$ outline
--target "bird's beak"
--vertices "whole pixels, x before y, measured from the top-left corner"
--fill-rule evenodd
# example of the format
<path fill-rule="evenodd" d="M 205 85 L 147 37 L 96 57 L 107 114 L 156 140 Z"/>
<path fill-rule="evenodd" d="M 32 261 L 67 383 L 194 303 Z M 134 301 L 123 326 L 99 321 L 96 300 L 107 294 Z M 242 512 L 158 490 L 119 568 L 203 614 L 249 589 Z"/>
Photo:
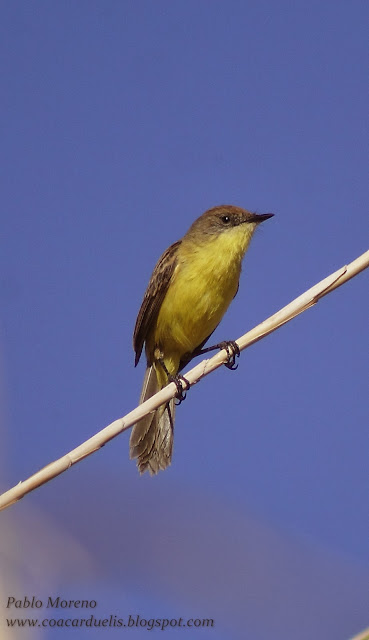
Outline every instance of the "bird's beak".
<path fill-rule="evenodd" d="M 272 213 L 259 214 L 253 213 L 252 216 L 248 221 L 251 222 L 258 224 L 274 216 L 274 214 Z"/>

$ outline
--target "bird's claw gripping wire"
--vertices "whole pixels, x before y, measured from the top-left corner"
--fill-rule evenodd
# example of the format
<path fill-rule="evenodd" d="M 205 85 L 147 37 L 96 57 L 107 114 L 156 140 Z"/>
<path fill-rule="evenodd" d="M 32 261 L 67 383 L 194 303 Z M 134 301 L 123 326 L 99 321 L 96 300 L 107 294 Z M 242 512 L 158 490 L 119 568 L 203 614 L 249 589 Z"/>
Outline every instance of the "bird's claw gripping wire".
<path fill-rule="evenodd" d="M 224 364 L 227 368 L 231 370 L 235 370 L 238 368 L 238 364 L 236 364 L 236 357 L 240 357 L 240 350 L 236 342 L 232 340 L 228 341 L 224 341 L 216 345 L 221 349 L 225 349 L 227 353 L 228 359 Z"/>
<path fill-rule="evenodd" d="M 175 397 L 176 403 L 175 401 L 176 406 L 180 405 L 184 401 L 186 397 L 186 392 L 191 386 L 188 380 L 183 376 L 179 374 L 175 376 L 169 376 L 169 382 L 173 382 L 177 388 L 177 392 L 174 397 Z M 182 383 L 186 384 L 184 389 Z"/>
<path fill-rule="evenodd" d="M 173 382 L 177 389 L 177 391 L 174 397 L 178 402 L 174 403 L 178 406 L 185 400 L 186 396 L 186 392 L 191 386 L 189 381 L 185 377 L 180 374 L 173 375 L 169 373 L 168 369 L 164 361 L 163 357 L 159 357 L 158 360 L 164 371 L 167 377 L 169 383 Z M 186 386 L 183 388 L 182 382 Z"/>
<path fill-rule="evenodd" d="M 228 358 L 226 362 L 224 363 L 227 368 L 234 370 L 238 368 L 238 364 L 235 363 L 235 359 L 240 356 L 240 350 L 236 342 L 232 340 L 227 341 L 223 341 L 215 345 L 200 350 L 196 352 L 196 355 L 202 355 L 206 353 L 210 352 L 216 349 L 226 350 Z"/>

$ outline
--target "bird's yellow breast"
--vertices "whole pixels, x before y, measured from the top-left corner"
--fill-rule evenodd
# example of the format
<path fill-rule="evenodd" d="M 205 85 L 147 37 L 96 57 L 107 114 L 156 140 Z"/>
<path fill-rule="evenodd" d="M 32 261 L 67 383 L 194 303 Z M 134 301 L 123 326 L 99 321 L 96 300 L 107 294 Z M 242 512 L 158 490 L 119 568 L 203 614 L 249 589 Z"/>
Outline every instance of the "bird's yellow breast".
<path fill-rule="evenodd" d="M 176 267 L 169 287 L 159 312 L 156 324 L 147 341 L 147 350 L 152 356 L 156 347 L 163 353 L 165 363 L 170 373 L 177 373 L 180 361 L 185 354 L 192 353 L 217 327 L 237 291 L 243 256 L 248 246 L 254 229 L 252 225 L 240 225 L 219 235 L 207 237 L 201 244 L 194 244 L 184 238 L 178 250 Z"/>

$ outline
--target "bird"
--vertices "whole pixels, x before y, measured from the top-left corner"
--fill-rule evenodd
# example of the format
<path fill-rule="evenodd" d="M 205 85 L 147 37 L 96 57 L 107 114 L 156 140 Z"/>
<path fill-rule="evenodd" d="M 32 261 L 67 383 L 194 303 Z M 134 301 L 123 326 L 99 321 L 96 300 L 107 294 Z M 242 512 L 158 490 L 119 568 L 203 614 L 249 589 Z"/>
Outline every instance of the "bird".
<path fill-rule="evenodd" d="M 234 205 L 221 205 L 210 208 L 195 220 L 185 235 L 162 254 L 155 266 L 141 304 L 135 325 L 133 339 L 136 367 L 140 359 L 144 346 L 147 365 L 140 400 L 140 404 L 156 393 L 172 381 L 176 382 L 180 398 L 182 387 L 178 382 L 181 370 L 196 356 L 217 347 L 223 348 L 230 343 L 233 357 L 238 348 L 234 342 L 224 343 L 204 349 L 205 344 L 218 325 L 238 291 L 242 262 L 255 230 L 260 223 L 272 217 L 272 213 L 258 214 Z M 175 403 L 174 398 L 143 418 L 133 426 L 130 438 L 130 459 L 137 459 L 137 466 L 140 473 L 147 471 L 152 475 L 167 468 L 171 463 L 173 447 Z"/>

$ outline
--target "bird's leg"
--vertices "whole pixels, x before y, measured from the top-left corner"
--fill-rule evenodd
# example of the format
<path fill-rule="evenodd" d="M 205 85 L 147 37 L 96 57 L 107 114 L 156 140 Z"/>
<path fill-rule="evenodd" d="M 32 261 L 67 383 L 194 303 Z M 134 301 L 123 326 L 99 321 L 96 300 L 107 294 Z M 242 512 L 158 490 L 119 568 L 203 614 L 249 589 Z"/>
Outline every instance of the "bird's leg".
<path fill-rule="evenodd" d="M 201 351 L 196 352 L 196 356 L 204 354 L 217 349 L 223 350 L 224 348 L 226 351 L 228 356 L 228 360 L 224 365 L 231 370 L 234 370 L 238 368 L 238 364 L 235 363 L 235 359 L 240 356 L 240 350 L 236 342 L 232 340 L 228 341 L 223 341 L 215 345 L 199 350 Z"/>
<path fill-rule="evenodd" d="M 174 375 L 170 374 L 165 364 L 163 357 L 159 357 L 158 361 L 163 369 L 168 379 L 168 383 L 173 382 L 177 388 L 177 392 L 175 395 L 176 401 L 177 399 L 176 406 L 180 405 L 186 398 L 186 392 L 191 386 L 188 380 L 183 376 L 179 374 Z M 184 390 L 182 383 L 186 384 Z"/>

